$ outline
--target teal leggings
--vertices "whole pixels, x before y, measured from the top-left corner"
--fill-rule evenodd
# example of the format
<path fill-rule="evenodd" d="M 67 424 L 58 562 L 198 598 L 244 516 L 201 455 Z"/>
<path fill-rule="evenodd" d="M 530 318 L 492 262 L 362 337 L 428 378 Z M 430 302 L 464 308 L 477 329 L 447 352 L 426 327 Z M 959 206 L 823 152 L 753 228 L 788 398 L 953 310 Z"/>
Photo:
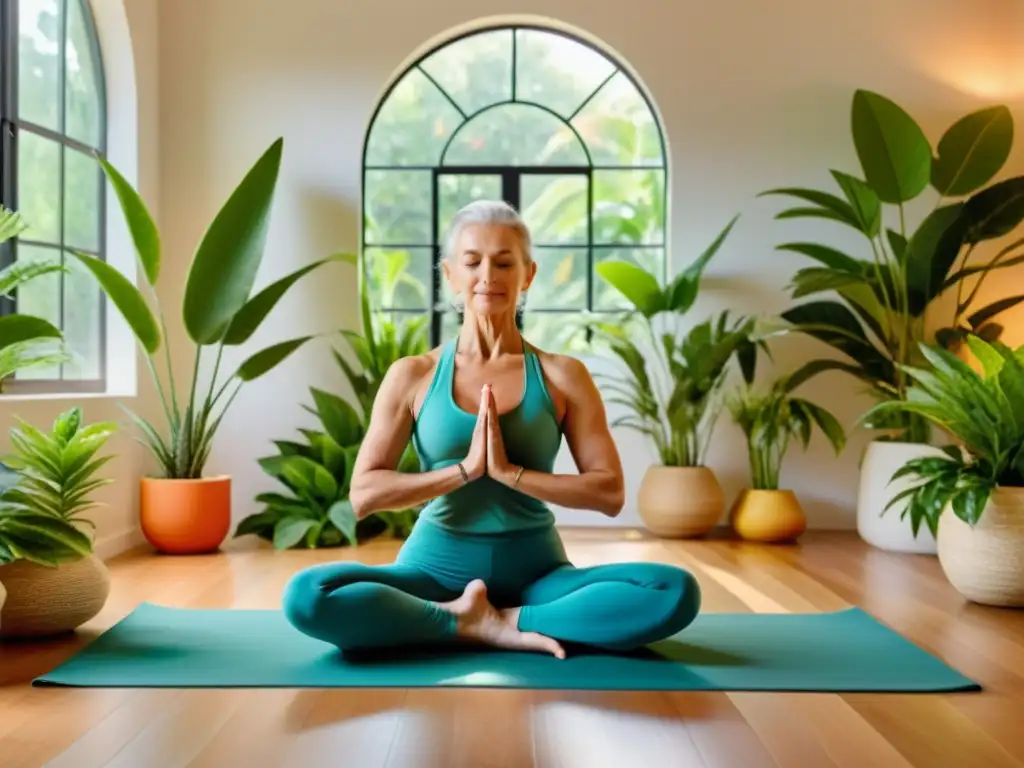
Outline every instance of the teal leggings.
<path fill-rule="evenodd" d="M 296 630 L 345 650 L 442 643 L 455 638 L 455 616 L 437 604 L 457 598 L 472 579 L 484 580 L 490 601 L 498 608 L 522 606 L 517 627 L 563 641 L 617 651 L 633 649 L 680 632 L 696 618 L 702 600 L 699 585 L 690 573 L 673 565 L 641 562 L 609 564 L 578 568 L 569 562 L 556 530 L 552 526 L 536 531 L 491 535 L 455 533 L 421 519 L 391 565 L 377 565 L 343 562 L 312 566 L 293 575 L 283 595 L 283 611 Z"/>

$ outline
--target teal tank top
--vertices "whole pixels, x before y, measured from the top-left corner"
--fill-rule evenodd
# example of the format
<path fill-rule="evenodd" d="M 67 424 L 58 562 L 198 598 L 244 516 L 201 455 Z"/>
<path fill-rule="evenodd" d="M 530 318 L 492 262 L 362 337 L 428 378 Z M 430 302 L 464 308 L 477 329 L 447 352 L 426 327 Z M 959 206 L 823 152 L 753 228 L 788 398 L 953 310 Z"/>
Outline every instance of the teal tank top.
<path fill-rule="evenodd" d="M 546 503 L 511 488 L 485 475 L 429 502 L 422 510 L 419 517 L 451 530 L 491 534 L 553 526 L 555 516 Z M 444 345 L 427 393 L 415 420 L 412 435 L 413 446 L 419 458 L 422 472 L 440 469 L 463 462 L 469 449 L 478 414 L 464 410 L 456 403 L 453 390 L 457 339 Z M 498 416 L 507 457 L 511 463 L 532 470 L 551 473 L 561 444 L 562 434 L 537 355 L 524 343 L 524 389 L 521 401 L 510 411 Z"/>

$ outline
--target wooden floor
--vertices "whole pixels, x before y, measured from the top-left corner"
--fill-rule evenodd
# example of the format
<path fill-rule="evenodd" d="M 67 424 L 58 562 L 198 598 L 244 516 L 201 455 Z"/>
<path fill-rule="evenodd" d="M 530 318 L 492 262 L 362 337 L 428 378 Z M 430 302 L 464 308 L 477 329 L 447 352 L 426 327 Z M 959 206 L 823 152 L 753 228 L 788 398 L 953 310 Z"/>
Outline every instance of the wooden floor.
<path fill-rule="evenodd" d="M 563 530 L 570 555 L 579 566 L 636 559 L 678 564 L 697 572 L 708 611 L 797 612 L 833 611 L 856 604 L 982 684 L 984 693 L 881 695 L 578 692 L 444 689 L 196 690 L 30 688 L 29 680 L 61 662 L 142 601 L 189 607 L 276 607 L 289 574 L 312 563 L 343 558 L 379 564 L 393 560 L 396 543 L 376 541 L 357 549 L 286 553 L 234 541 L 217 555 L 183 558 L 154 556 L 143 548 L 110 561 L 113 583 L 107 608 L 75 637 L 44 643 L 0 645 L 0 767 L 117 768 L 302 766 L 441 768 L 500 766 L 613 768 L 809 766 L 968 768 L 1024 765 L 1024 612 L 968 605 L 946 582 L 935 557 L 888 554 L 866 546 L 852 533 L 810 533 L 795 547 L 767 547 L 724 540 L 663 542 L 638 532 Z"/>

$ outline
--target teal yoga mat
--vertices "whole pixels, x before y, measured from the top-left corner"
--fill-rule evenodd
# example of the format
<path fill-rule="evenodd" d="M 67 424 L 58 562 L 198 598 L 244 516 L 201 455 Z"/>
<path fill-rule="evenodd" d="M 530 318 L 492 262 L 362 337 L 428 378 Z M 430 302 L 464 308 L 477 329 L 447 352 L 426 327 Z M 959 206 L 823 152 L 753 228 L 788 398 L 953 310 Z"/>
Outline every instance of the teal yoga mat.
<path fill-rule="evenodd" d="M 296 687 L 472 687 L 546 689 L 717 691 L 921 692 L 980 690 L 978 685 L 857 608 L 822 614 L 744 614 L 704 613 L 682 633 L 631 653 L 610 653 L 572 646 L 565 661 L 546 655 L 465 646 L 347 654 L 297 632 L 277 610 L 180 609 L 145 603 L 55 670 L 34 680 L 32 684 L 95 687 Z"/>

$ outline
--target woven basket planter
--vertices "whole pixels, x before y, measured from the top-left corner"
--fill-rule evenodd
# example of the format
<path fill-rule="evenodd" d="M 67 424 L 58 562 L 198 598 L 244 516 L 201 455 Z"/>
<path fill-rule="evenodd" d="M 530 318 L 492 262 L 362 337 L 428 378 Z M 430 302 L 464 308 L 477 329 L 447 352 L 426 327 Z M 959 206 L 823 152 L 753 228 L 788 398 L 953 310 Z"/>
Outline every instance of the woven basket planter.
<path fill-rule="evenodd" d="M 1024 607 L 1024 488 L 997 488 L 993 493 L 978 523 L 973 529 L 959 518 L 947 507 L 939 519 L 938 538 L 938 556 L 942 569 L 950 583 L 966 598 L 980 604 L 1004 607 Z"/>
<path fill-rule="evenodd" d="M 94 555 L 63 564 L 55 568 L 38 565 L 27 561 L 18 561 L 0 567 L 0 582 L 8 592 L 0 616 L 0 638 L 41 637 L 63 634 L 72 631 L 97 615 L 106 603 L 110 588 L 109 574 L 104 562 Z"/>

